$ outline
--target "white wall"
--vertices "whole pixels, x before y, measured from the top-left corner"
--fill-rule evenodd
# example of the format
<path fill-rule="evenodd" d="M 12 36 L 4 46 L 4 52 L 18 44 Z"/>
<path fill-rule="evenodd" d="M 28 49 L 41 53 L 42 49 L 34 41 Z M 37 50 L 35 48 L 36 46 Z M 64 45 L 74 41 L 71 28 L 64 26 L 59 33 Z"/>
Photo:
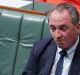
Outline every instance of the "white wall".
<path fill-rule="evenodd" d="M 0 0 L 0 5 L 11 6 L 9 7 L 14 7 L 18 8 L 29 4 L 33 2 L 30 0 L 31 1 L 27 0 Z"/>

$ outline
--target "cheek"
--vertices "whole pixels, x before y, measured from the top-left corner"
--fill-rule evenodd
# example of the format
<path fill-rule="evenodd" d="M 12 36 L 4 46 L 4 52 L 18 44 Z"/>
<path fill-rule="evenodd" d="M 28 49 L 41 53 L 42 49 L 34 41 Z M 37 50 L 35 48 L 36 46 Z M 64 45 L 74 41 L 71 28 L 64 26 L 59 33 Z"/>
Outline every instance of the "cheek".
<path fill-rule="evenodd" d="M 77 37 L 77 33 L 73 30 L 74 31 L 71 31 L 64 33 L 63 38 L 64 36 L 64 40 L 65 40 L 67 44 L 71 44 L 74 43 Z"/>

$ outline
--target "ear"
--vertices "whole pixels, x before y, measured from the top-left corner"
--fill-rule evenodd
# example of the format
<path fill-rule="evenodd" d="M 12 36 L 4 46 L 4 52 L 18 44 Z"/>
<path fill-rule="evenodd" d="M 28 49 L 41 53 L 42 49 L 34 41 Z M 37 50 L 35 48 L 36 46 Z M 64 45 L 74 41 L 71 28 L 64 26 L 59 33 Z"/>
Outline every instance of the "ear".
<path fill-rule="evenodd" d="M 79 24 L 77 25 L 76 26 L 77 31 L 80 35 L 80 24 Z"/>

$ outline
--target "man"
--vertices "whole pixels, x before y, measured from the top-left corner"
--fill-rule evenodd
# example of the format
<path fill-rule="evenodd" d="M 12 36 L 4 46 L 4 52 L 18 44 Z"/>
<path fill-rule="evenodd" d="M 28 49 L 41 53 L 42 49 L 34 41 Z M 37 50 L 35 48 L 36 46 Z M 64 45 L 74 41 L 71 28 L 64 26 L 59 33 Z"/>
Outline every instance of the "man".
<path fill-rule="evenodd" d="M 79 14 L 76 9 L 76 8 L 69 4 L 63 3 L 58 4 L 55 8 L 56 9 L 51 10 L 48 17 L 48 21 L 50 30 L 52 37 L 52 39 L 43 39 L 43 40 L 36 43 L 33 48 L 30 56 L 29 61 L 26 68 L 25 69 L 22 75 L 80 75 L 80 41 L 79 32 L 80 28 L 79 23 Z M 65 56 L 61 58 L 61 52 L 66 52 Z"/>

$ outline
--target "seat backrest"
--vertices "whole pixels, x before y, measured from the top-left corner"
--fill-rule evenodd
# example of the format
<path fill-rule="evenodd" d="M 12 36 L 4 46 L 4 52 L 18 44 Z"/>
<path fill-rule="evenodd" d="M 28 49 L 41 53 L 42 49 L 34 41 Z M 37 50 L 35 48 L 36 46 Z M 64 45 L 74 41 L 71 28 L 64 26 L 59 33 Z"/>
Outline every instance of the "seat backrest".
<path fill-rule="evenodd" d="M 45 24 L 43 24 L 46 17 L 44 16 L 33 14 L 25 14 L 24 13 L 22 22 L 21 26 L 20 37 L 20 41 L 18 49 L 17 57 L 16 58 L 16 62 L 14 75 L 21 75 L 22 72 L 28 60 L 29 54 L 33 45 L 36 41 L 41 39 L 43 30 L 43 25 Z"/>
<path fill-rule="evenodd" d="M 14 12 L 11 12 L 3 10 L 1 10 L 0 13 L 0 75 L 12 75 L 14 67 L 15 58 L 17 50 L 18 42 L 19 31 L 21 30 L 19 30 L 20 26 L 21 18 L 21 14 L 17 12 L 18 13 Z"/>
<path fill-rule="evenodd" d="M 14 11 L 6 10 L 0 10 L 0 75 L 21 75 L 22 72 L 28 60 L 29 55 L 32 47 L 33 47 L 33 44 L 37 41 L 45 37 L 47 37 L 48 33 L 49 35 L 48 29 L 49 31 L 48 26 L 48 24 L 46 18 L 46 16 L 37 14 L 33 14 L 25 13 L 27 14 L 23 13 Z"/>

